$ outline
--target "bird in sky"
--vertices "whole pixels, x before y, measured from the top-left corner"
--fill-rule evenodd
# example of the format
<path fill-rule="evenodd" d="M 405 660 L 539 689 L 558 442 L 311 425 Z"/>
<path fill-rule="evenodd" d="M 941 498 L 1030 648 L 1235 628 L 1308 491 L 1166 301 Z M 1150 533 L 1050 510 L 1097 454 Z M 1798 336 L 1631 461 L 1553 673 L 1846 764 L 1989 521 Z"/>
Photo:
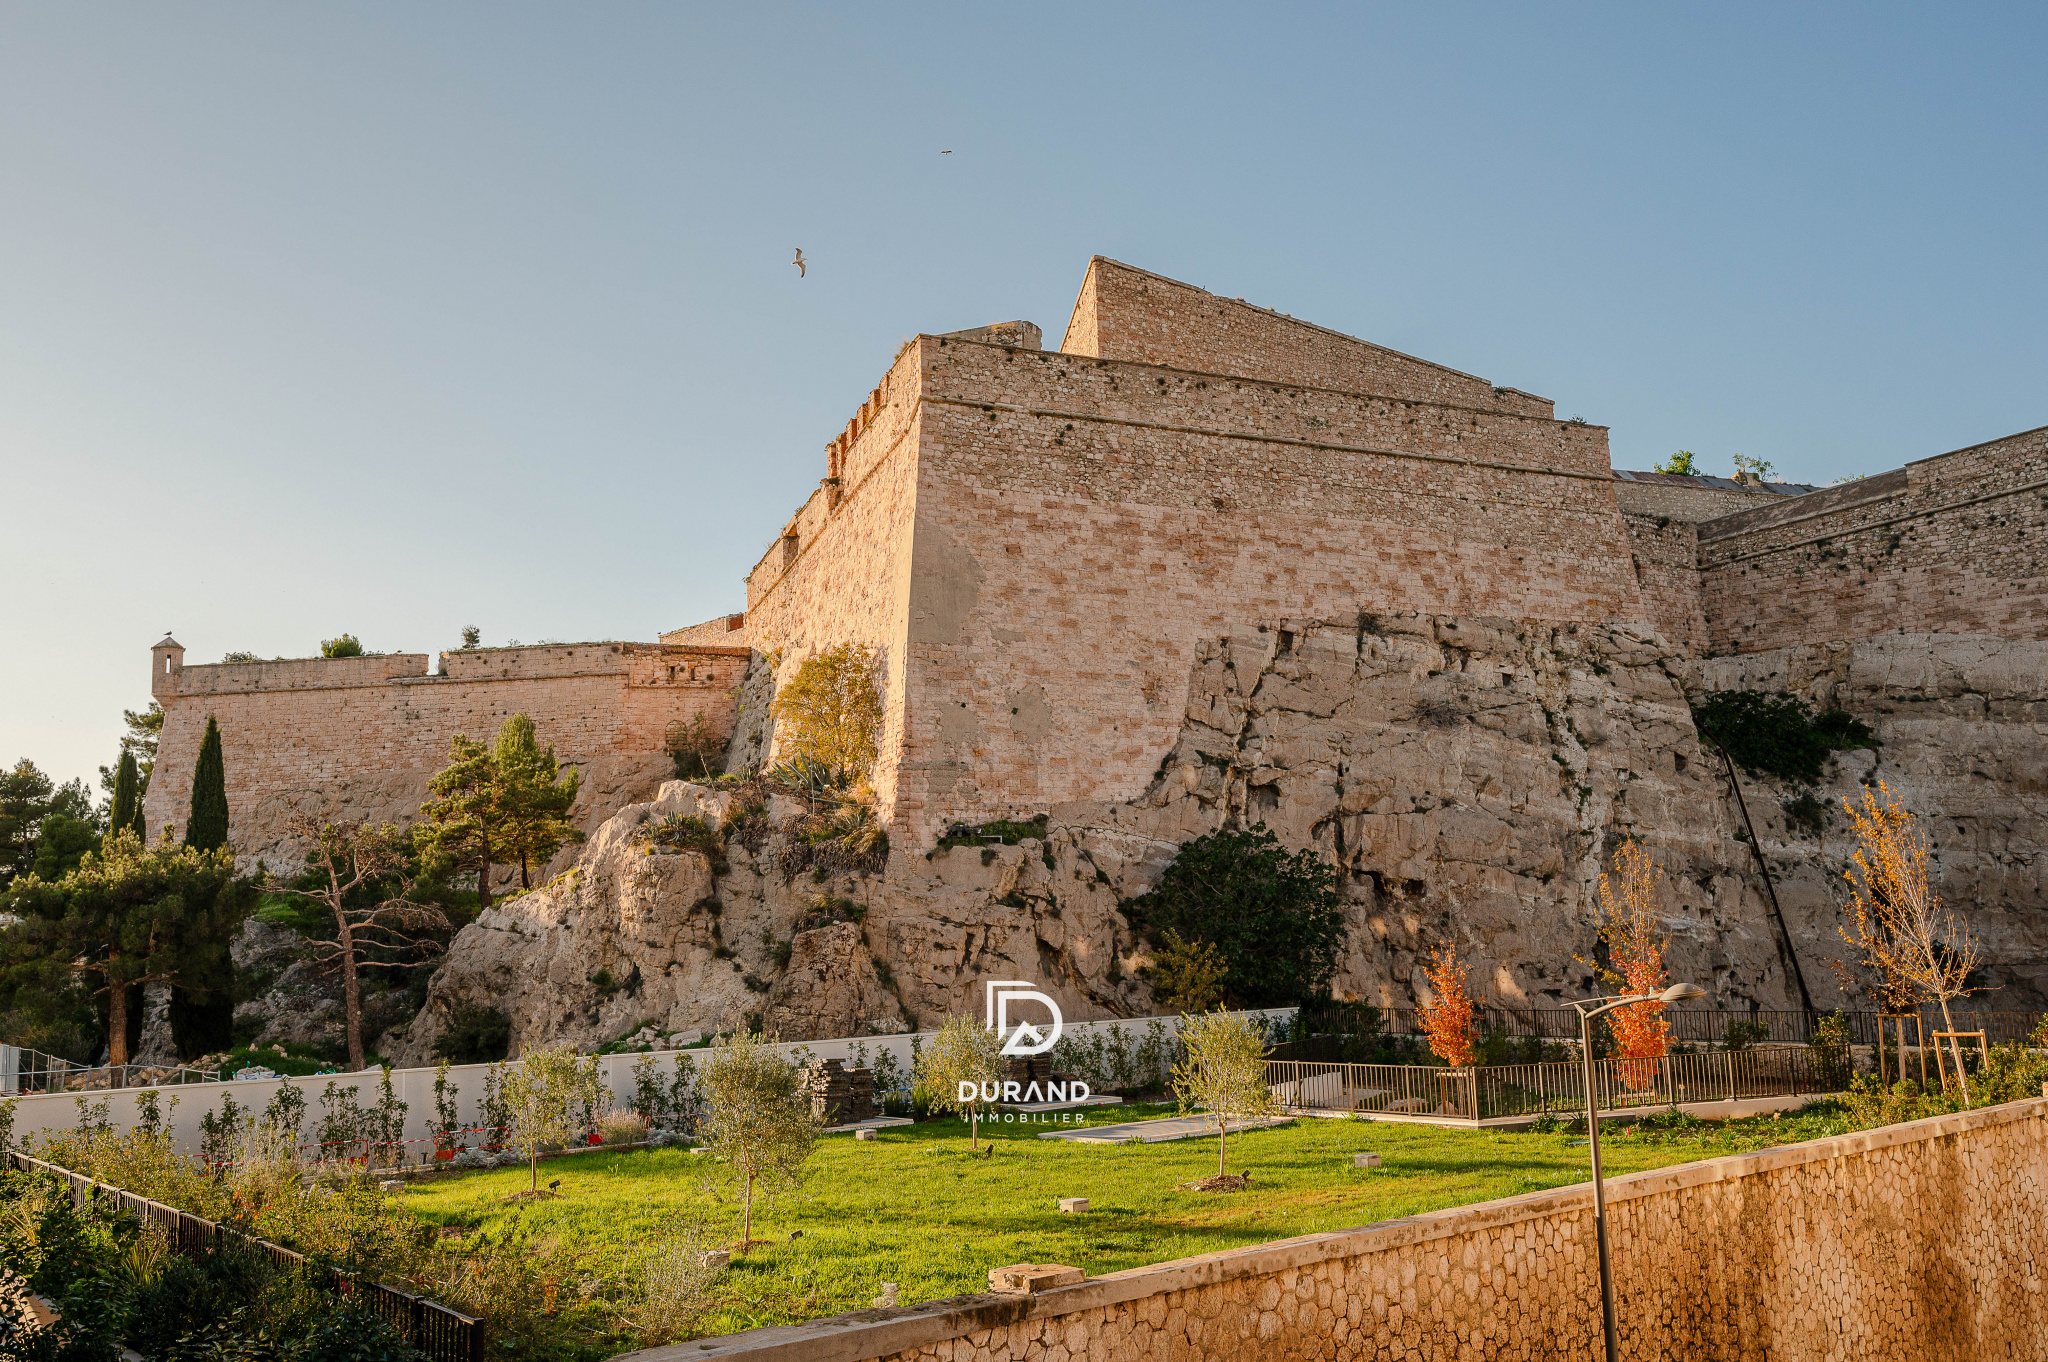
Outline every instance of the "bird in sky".
<path fill-rule="evenodd" d="M 942 150 L 941 154 L 953 154 L 952 150 L 948 149 L 946 150 Z"/>
<path fill-rule="evenodd" d="M 806 261 L 801 248 L 796 248 L 795 257 L 792 263 L 799 269 L 800 278 L 806 277 Z"/>

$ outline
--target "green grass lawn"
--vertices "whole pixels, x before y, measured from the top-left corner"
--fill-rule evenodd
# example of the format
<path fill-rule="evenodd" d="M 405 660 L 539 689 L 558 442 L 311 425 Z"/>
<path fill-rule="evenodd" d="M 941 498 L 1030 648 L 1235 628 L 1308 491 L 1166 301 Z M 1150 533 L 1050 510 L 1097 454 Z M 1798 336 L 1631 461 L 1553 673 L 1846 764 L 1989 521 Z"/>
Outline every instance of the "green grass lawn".
<path fill-rule="evenodd" d="M 898 1283 L 902 1305 L 985 1289 L 988 1268 L 1023 1261 L 1064 1263 L 1093 1274 L 1577 1183 L 1588 1178 L 1586 1142 L 1567 1133 L 1501 1133 L 1346 1120 L 1302 1119 L 1293 1125 L 1231 1137 L 1230 1170 L 1254 1175 L 1246 1191 L 1216 1194 L 1177 1190 L 1176 1184 L 1216 1172 L 1215 1138 L 1161 1145 L 1082 1145 L 1034 1138 L 1045 1126 L 995 1126 L 993 1155 L 970 1156 L 964 1123 L 947 1120 L 883 1130 L 875 1143 L 828 1135 L 811 1158 L 806 1185 L 756 1209 L 754 1236 L 771 1241 L 738 1258 L 717 1280 L 718 1310 L 699 1329 L 709 1335 L 868 1307 L 885 1281 Z M 601 1278 L 628 1275 L 659 1225 L 678 1217 L 703 1224 L 708 1245 L 739 1239 L 737 1201 L 710 1157 L 673 1150 L 583 1153 L 542 1163 L 541 1182 L 563 1179 L 560 1198 L 508 1205 L 504 1198 L 527 1187 L 525 1169 L 455 1175 L 410 1186 L 403 1204 L 436 1224 L 552 1236 L 587 1253 L 587 1269 Z M 1838 1107 L 1822 1103 L 1796 1117 L 1603 1133 L 1603 1153 L 1610 1176 L 1840 1132 L 1850 1125 Z M 1129 1106 L 1090 1116 L 1096 1125 L 1164 1113 L 1170 1109 Z M 1090 1214 L 1059 1214 L 1058 1197 L 1090 1197 Z M 1351 1154 L 1382 1153 L 1384 1168 L 1354 1171 Z"/>

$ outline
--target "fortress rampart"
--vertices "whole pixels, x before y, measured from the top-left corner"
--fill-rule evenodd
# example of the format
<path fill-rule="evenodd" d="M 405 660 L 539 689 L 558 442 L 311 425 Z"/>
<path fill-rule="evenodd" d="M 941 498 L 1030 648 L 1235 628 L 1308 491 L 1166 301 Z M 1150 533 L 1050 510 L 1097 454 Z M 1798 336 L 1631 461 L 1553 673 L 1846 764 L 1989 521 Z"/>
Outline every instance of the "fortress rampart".
<path fill-rule="evenodd" d="M 929 334 L 913 340 L 828 452 L 827 476 L 750 575 L 746 637 L 790 669 L 808 653 L 844 640 L 871 644 L 882 655 L 886 722 L 876 787 L 899 827 L 919 840 L 951 818 L 976 819 L 1079 799 L 1128 799 L 1144 787 L 1179 727 L 1196 647 L 1235 623 L 1416 609 L 1586 621 L 1651 620 L 1609 469 L 1604 427 L 1552 420 L 1542 400 L 1097 259 L 1067 340 L 1106 353 L 1078 355 Z M 1154 343 L 1176 329 L 1143 321 L 1153 290 L 1179 308 L 1215 302 L 1211 318 L 1230 340 L 1225 362 L 1248 369 L 1297 340 L 1303 356 L 1283 380 L 1172 367 L 1111 352 L 1122 348 L 1179 358 Z M 1304 377 L 1360 386 L 1310 387 Z"/>
<path fill-rule="evenodd" d="M 1903 467 L 1699 525 L 1701 592 L 1711 654 L 1751 652 L 1895 632 L 1982 635 L 2016 640 L 2048 638 L 2048 426 L 1907 464 Z"/>
<path fill-rule="evenodd" d="M 147 813 L 153 827 L 182 819 L 199 731 L 212 711 L 227 734 L 231 812 L 263 822 L 265 802 L 317 788 L 352 806 L 407 812 L 457 730 L 484 737 L 510 712 L 528 711 L 563 757 L 584 766 L 594 809 L 659 777 L 665 726 L 701 712 L 728 726 L 752 649 L 748 733 L 769 733 L 765 700 L 806 656 L 848 642 L 876 650 L 885 718 L 874 784 L 890 826 L 920 847 L 949 822 L 1042 812 L 1073 801 L 1128 801 L 1147 789 L 1187 715 L 1189 677 L 1202 647 L 1239 630 L 1411 612 L 1634 628 L 1688 657 L 1751 652 L 1895 632 L 2047 638 L 2048 427 L 1830 489 L 1612 470 L 1605 427 L 1556 417 L 1550 400 L 1099 257 L 1092 261 L 1057 352 L 1025 321 L 913 339 L 826 447 L 822 479 L 747 574 L 746 609 L 640 644 L 562 645 L 427 655 L 187 668 L 160 648 L 154 681 L 170 715 Z M 744 760 L 777 756 L 748 739 Z"/>
<path fill-rule="evenodd" d="M 288 803 L 309 798 L 333 815 L 404 821 L 413 814 L 432 774 L 445 766 L 455 733 L 487 741 L 511 713 L 526 712 L 560 758 L 583 769 L 586 784 L 574 816 L 580 825 L 600 819 L 620 802 L 649 793 L 672 771 L 664 746 L 668 724 L 703 713 L 728 732 L 748 649 L 630 643 L 588 643 L 442 653 L 433 672 L 426 654 L 185 666 L 182 648 L 168 638 L 153 651 L 152 693 L 166 711 L 157 764 L 144 810 L 152 836 L 167 826 L 180 834 L 189 806 L 193 767 L 209 714 L 220 723 L 233 841 L 243 855 L 277 855 L 281 820 Z"/>

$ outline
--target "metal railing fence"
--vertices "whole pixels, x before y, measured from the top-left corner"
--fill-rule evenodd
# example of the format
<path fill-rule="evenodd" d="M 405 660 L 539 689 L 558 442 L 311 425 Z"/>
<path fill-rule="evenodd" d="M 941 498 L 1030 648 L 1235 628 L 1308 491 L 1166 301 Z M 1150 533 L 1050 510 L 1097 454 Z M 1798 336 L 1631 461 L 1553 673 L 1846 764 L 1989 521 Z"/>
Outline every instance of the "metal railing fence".
<path fill-rule="evenodd" d="M 1548 1114 L 1584 1116 L 1584 1075 L 1577 1061 L 1474 1067 L 1465 1069 L 1269 1060 L 1266 1080 L 1283 1105 L 1305 1109 L 1428 1115 L 1469 1121 Z M 1655 1059 L 1597 1061 L 1594 1066 L 1595 1097 L 1603 1113 L 1683 1103 L 1818 1094 L 1842 1087 L 1846 1073 L 1830 1073 L 1804 1048 L 1769 1048 L 1670 1055 Z"/>
<path fill-rule="evenodd" d="M 1734 1010 L 1669 1008 L 1664 1011 L 1672 1041 L 1689 1044 L 1722 1043 L 1732 1023 L 1762 1028 L 1758 1041 L 1797 1045 L 1810 1042 L 1818 1019 L 1838 1014 L 1850 1028 L 1852 1044 L 1875 1045 L 1881 1014 L 1872 1011 Z M 1480 999 L 1475 1003 L 1479 1028 L 1518 1038 L 1577 1040 L 1579 1033 L 1577 1014 L 1569 1008 L 1537 1008 Z M 1950 1012 L 1958 1031 L 1986 1031 L 1989 1044 L 2025 1040 L 2048 1013 L 2024 1010 L 1956 1010 Z M 1378 1009 L 1384 1035 L 1417 1035 L 1422 1031 L 1415 1010 L 1407 1008 Z M 1333 1011 L 1326 1031 L 1314 1005 L 1303 1008 L 1303 1019 L 1311 1034 L 1342 1034 L 1342 1015 Z M 1922 1008 L 1920 1015 L 1926 1031 L 1946 1030 L 1939 1008 Z"/>
<path fill-rule="evenodd" d="M 433 1362 L 484 1362 L 485 1322 L 426 1298 L 395 1287 L 354 1277 L 310 1261 L 301 1253 L 11 1149 L 4 1155 L 10 1168 L 52 1175 L 69 1185 L 78 1204 L 103 1203 L 164 1228 L 176 1253 L 195 1258 L 207 1252 L 218 1237 L 232 1237 L 263 1252 L 274 1264 L 308 1273 L 319 1285 L 342 1294 L 359 1297 Z"/>
<path fill-rule="evenodd" d="M 148 1065 L 94 1066 L 75 1064 L 63 1058 L 25 1047 L 0 1044 L 0 1095 L 48 1092 L 90 1092 L 220 1081 L 219 1071 L 179 1065 Z"/>

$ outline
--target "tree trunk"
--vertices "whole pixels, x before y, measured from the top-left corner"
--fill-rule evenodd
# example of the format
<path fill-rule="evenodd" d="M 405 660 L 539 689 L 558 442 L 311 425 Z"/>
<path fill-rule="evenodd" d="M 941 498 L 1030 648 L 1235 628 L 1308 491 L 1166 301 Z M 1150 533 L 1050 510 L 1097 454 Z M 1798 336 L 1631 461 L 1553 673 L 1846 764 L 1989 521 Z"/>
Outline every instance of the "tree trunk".
<path fill-rule="evenodd" d="M 971 1152 L 978 1152 L 978 1106 L 969 1106 L 971 1138 Z"/>
<path fill-rule="evenodd" d="M 530 1145 L 530 1192 L 537 1192 L 538 1148 L 538 1142 L 536 1138 Z"/>
<path fill-rule="evenodd" d="M 1966 1108 L 1972 1105 L 1969 1088 L 1963 1073 L 1963 1065 L 1959 1042 L 1955 1035 L 1955 1029 L 1946 997 L 1939 997 L 1939 1001 L 1944 1019 L 1944 1028 L 1949 1034 L 1949 1045 Z"/>
<path fill-rule="evenodd" d="M 1226 1168 L 1227 1138 L 1227 1118 L 1219 1118 L 1219 1158 L 1218 1177 L 1224 1176 Z"/>
<path fill-rule="evenodd" d="M 479 912 L 486 910 L 491 906 L 488 878 L 491 868 L 490 842 L 487 836 L 482 840 L 481 861 L 478 877 Z"/>
<path fill-rule="evenodd" d="M 522 890 L 530 888 L 529 861 L 526 852 L 522 850 L 520 860 L 521 882 Z"/>
<path fill-rule="evenodd" d="M 127 1065 L 129 1057 L 127 1045 L 128 1013 L 128 986 L 126 981 L 117 981 L 110 974 L 108 978 L 109 988 L 109 1063 L 115 1067 Z"/>
<path fill-rule="evenodd" d="M 753 1174 L 748 1174 L 743 1209 L 743 1234 L 740 1249 L 744 1252 L 751 1241 L 751 1205 L 755 1180 Z"/>
<path fill-rule="evenodd" d="M 345 1004 L 345 1036 L 351 1072 L 360 1072 L 365 1066 L 366 1061 L 362 1036 L 360 990 L 352 933 L 345 919 L 337 912 Z"/>

